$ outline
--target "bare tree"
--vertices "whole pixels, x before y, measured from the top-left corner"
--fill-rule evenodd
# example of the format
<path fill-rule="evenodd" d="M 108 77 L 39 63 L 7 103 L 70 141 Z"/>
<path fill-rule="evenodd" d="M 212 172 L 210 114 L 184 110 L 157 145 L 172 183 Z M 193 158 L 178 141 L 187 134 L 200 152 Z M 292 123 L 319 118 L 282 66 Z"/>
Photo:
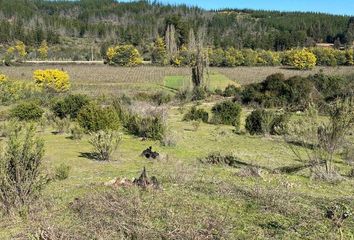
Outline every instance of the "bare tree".
<path fill-rule="evenodd" d="M 191 52 L 195 52 L 197 47 L 196 46 L 196 40 L 193 28 L 191 28 L 189 32 L 188 45 L 188 50 Z"/>
<path fill-rule="evenodd" d="M 204 54 L 204 41 L 206 33 L 205 28 L 201 28 L 198 32 L 197 40 L 196 45 L 196 51 L 194 59 L 191 61 L 192 71 L 192 80 L 194 87 L 200 87 L 204 82 L 205 75 L 205 71 L 208 65 L 207 54 Z"/>
<path fill-rule="evenodd" d="M 176 33 L 175 26 L 171 24 L 167 26 L 167 29 L 165 34 L 165 38 L 166 48 L 169 59 L 171 59 L 176 55 L 177 51 Z"/>

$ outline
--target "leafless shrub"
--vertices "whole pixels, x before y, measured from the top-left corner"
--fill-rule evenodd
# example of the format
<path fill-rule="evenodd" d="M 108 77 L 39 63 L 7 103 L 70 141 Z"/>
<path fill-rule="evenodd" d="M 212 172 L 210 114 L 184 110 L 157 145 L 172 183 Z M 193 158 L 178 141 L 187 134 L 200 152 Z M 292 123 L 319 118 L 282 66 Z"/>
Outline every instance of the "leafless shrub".
<path fill-rule="evenodd" d="M 111 190 L 99 193 L 90 194 L 84 198 L 77 199 L 72 203 L 71 208 L 80 220 L 81 224 L 76 230 L 76 234 L 82 233 L 80 240 L 87 237 L 99 239 L 177 239 L 188 239 L 204 240 L 213 239 L 226 239 L 230 236 L 232 227 L 228 221 L 227 213 L 216 209 L 212 209 L 205 205 L 202 206 L 190 201 L 189 197 L 176 195 L 171 196 L 162 192 L 158 192 L 142 194 L 136 189 L 131 189 L 128 191 L 119 191 Z"/>
<path fill-rule="evenodd" d="M 317 112 L 314 108 L 309 108 L 305 119 L 301 119 L 294 123 L 289 128 L 289 133 L 286 138 L 290 148 L 299 160 L 303 162 L 309 162 L 313 169 L 320 176 L 322 171 L 321 166 L 325 165 L 325 173 L 331 178 L 336 174 L 334 164 L 335 155 L 339 153 L 346 145 L 346 139 L 354 124 L 354 99 L 348 99 L 344 100 L 339 100 L 328 106 L 329 116 L 329 121 L 325 122 L 319 122 Z M 295 143 L 303 148 L 301 149 L 297 148 L 294 144 Z M 306 154 L 304 158 L 301 151 L 305 151 Z"/>

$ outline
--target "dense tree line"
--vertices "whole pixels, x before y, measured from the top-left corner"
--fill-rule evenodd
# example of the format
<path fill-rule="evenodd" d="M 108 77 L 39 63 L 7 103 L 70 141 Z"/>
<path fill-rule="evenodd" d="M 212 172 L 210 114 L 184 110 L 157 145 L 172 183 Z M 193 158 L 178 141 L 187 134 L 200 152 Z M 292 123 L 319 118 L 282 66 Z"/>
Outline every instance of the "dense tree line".
<path fill-rule="evenodd" d="M 195 31 L 205 27 L 209 46 L 226 49 L 232 47 L 239 49 L 243 48 L 273 50 L 284 50 L 296 47 L 309 47 L 318 42 L 338 43 L 344 45 L 350 45 L 354 39 L 354 18 L 317 13 L 303 13 L 295 12 L 289 13 L 270 11 L 236 10 L 228 9 L 217 11 L 208 11 L 195 7 L 190 7 L 183 5 L 163 5 L 154 1 L 139 1 L 124 3 L 111 0 L 51 1 L 37 0 L 0 0 L 0 44 L 5 44 L 19 40 L 30 46 L 38 46 L 45 40 L 50 44 L 58 44 L 67 38 L 86 38 L 99 43 L 104 46 L 118 42 L 138 46 L 143 53 L 147 51 L 153 41 L 159 36 L 164 36 L 166 31 L 173 26 L 178 49 L 189 43 L 191 28 Z"/>

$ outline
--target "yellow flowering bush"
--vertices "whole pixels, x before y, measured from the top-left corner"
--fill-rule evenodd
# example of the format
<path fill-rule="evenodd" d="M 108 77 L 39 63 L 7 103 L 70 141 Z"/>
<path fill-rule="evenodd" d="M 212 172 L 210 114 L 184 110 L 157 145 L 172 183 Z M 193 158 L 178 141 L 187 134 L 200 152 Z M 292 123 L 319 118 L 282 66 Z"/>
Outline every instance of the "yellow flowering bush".
<path fill-rule="evenodd" d="M 38 49 L 39 54 L 41 59 L 47 59 L 48 55 L 48 49 L 49 49 L 46 41 L 44 40 L 43 40 L 39 48 Z"/>
<path fill-rule="evenodd" d="M 1 84 L 7 81 L 7 76 L 3 74 L 0 74 L 0 84 Z"/>
<path fill-rule="evenodd" d="M 306 70 L 311 69 L 315 67 L 317 62 L 317 58 L 316 58 L 315 54 L 308 50 L 309 49 L 303 48 L 305 49 L 296 50 L 292 50 L 287 52 L 287 60 L 289 64 L 297 69 L 302 70 Z"/>
<path fill-rule="evenodd" d="M 8 81 L 6 80 L 0 83 L 0 102 L 4 104 L 10 103 L 11 102 L 15 102 L 19 100 L 26 99 L 30 98 L 34 96 L 39 96 L 40 93 L 41 95 L 41 89 L 33 83 L 32 82 L 18 81 Z"/>
<path fill-rule="evenodd" d="M 130 45 L 119 45 L 117 46 L 108 48 L 106 55 L 109 64 L 113 65 L 116 64 L 122 66 L 136 66 L 142 64 L 143 59 L 141 57 L 139 52 L 134 46 Z"/>
<path fill-rule="evenodd" d="M 26 57 L 27 56 L 26 47 L 24 43 L 20 41 L 16 41 L 15 45 L 13 46 L 11 46 L 7 49 L 5 57 L 7 62 L 10 62 L 11 60 L 18 61 L 18 62 L 23 61 Z"/>
<path fill-rule="evenodd" d="M 57 92 L 63 92 L 69 90 L 70 86 L 70 78 L 67 72 L 56 69 L 47 69 L 45 70 L 38 70 L 34 71 L 33 76 L 34 79 L 37 86 L 39 86 L 43 88 L 48 88 L 53 90 Z"/>

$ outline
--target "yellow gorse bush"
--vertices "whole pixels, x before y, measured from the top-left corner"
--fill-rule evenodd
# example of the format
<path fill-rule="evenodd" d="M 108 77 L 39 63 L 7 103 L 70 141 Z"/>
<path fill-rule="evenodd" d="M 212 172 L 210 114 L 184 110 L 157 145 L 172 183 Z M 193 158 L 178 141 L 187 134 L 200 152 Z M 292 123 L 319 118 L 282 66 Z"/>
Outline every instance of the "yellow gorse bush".
<path fill-rule="evenodd" d="M 0 82 L 0 102 L 5 103 L 7 103 L 20 100 L 22 99 L 26 99 L 31 96 L 34 96 L 42 93 L 42 88 L 38 87 L 35 83 L 31 82 L 21 81 L 12 80 L 10 81 L 7 80 Z"/>
<path fill-rule="evenodd" d="M 305 49 L 296 50 L 292 50 L 287 52 L 287 59 L 289 62 L 289 64 L 297 69 L 302 70 L 306 70 L 314 68 L 316 66 L 317 60 L 316 55 L 308 49 L 304 48 Z"/>
<path fill-rule="evenodd" d="M 43 88 L 47 88 L 55 90 L 57 92 L 63 92 L 69 90 L 70 86 L 70 78 L 67 72 L 56 69 L 47 69 L 45 70 L 38 70 L 34 71 L 33 76 L 34 79 L 36 84 L 37 85 Z"/>
<path fill-rule="evenodd" d="M 39 54 L 41 59 L 47 59 L 48 55 L 48 49 L 49 49 L 46 41 L 44 40 L 43 40 L 39 48 L 38 49 Z"/>
<path fill-rule="evenodd" d="M 106 53 L 106 57 L 108 61 L 109 64 L 116 64 L 122 66 L 136 66 L 142 64 L 143 59 L 142 59 L 140 54 L 139 52 L 134 46 L 130 45 L 119 45 L 117 46 L 108 48 L 107 52 Z"/>
<path fill-rule="evenodd" d="M 1 84 L 7 81 L 7 76 L 3 74 L 0 74 L 0 84 Z"/>

